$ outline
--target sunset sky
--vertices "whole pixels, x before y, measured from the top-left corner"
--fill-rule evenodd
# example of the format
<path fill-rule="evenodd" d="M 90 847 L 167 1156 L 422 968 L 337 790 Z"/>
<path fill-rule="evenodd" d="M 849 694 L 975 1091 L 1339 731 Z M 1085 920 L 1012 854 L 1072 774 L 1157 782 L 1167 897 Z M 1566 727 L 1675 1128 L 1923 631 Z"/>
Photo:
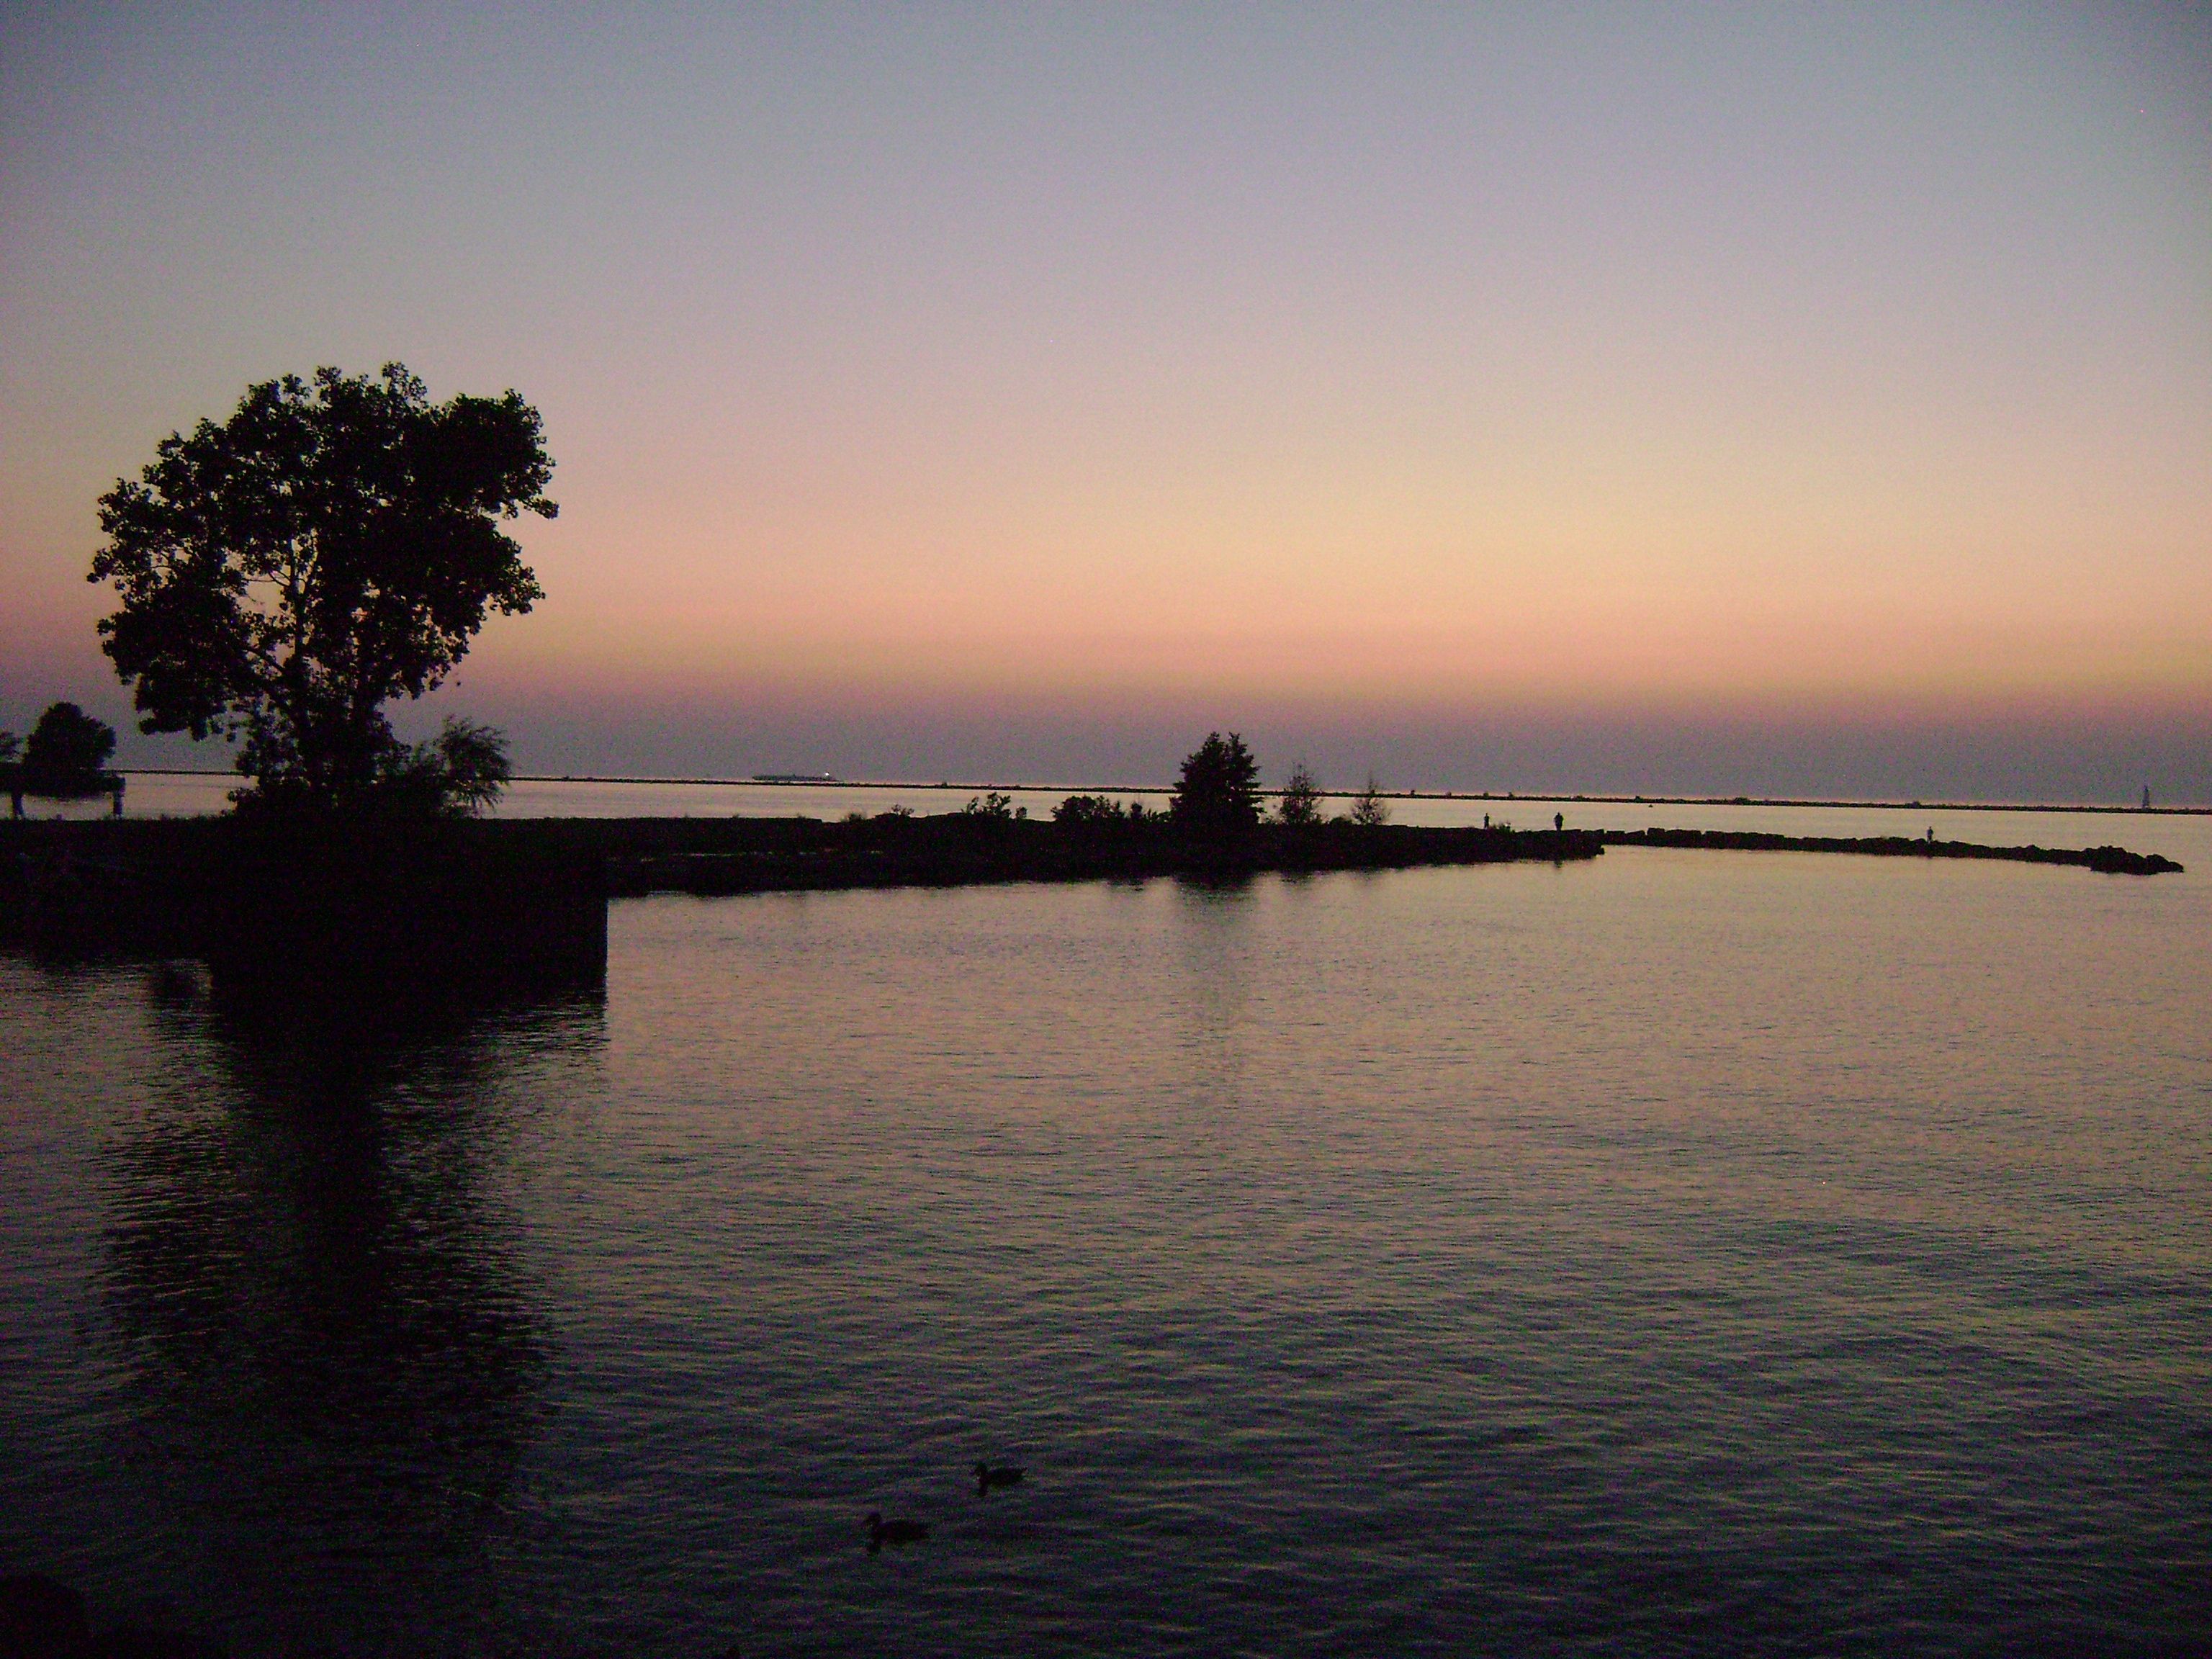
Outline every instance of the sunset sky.
<path fill-rule="evenodd" d="M 520 532 L 549 594 L 535 615 L 492 625 L 454 684 L 404 723 L 465 711 L 506 726 L 524 770 L 1157 781 L 1208 726 L 1243 728 L 1274 781 L 1302 753 L 1333 783 L 1638 790 L 2212 799 L 2212 22 L 2198 8 L 1527 6 L 281 9 L 7 7 L 0 12 L 0 725 L 66 696 L 124 726 L 129 702 L 96 647 L 94 500 L 173 429 L 227 413 L 251 380 L 401 359 L 442 395 L 516 387 L 544 413 L 561 518 Z M 222 748 L 131 737 L 125 760 L 227 765 Z"/>

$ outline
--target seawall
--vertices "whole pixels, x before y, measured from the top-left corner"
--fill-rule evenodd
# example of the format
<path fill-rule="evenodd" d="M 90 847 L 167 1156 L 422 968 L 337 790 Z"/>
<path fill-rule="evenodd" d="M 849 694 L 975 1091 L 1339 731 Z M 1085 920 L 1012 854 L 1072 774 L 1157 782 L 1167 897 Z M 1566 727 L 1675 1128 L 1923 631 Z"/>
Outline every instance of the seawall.
<path fill-rule="evenodd" d="M 591 983 L 604 979 L 606 949 L 605 860 L 590 854 L 516 837 L 485 837 L 476 824 L 283 826 L 225 819 L 0 823 L 0 941 L 61 954 L 199 957 L 228 982 L 246 988 L 340 992 L 367 984 L 392 994 L 497 993 Z"/>

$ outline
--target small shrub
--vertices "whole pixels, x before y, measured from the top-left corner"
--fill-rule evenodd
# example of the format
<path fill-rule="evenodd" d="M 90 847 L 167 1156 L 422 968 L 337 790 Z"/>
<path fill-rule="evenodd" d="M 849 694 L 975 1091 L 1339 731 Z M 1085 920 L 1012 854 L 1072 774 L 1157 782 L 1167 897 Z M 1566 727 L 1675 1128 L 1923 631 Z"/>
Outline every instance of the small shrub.
<path fill-rule="evenodd" d="M 1379 827 L 1388 823 L 1390 815 L 1389 807 L 1383 799 L 1376 777 L 1370 772 L 1363 790 L 1354 799 L 1346 815 L 1348 821 L 1356 825 L 1369 828 Z"/>
<path fill-rule="evenodd" d="M 1322 820 L 1321 792 L 1318 780 L 1302 759 L 1293 765 L 1276 807 L 1279 821 L 1284 824 L 1302 826 L 1317 823 Z"/>
<path fill-rule="evenodd" d="M 496 729 L 467 720 L 447 717 L 436 738 L 410 746 L 393 741 L 384 747 L 370 780 L 337 790 L 318 787 L 300 777 L 280 774 L 264 777 L 254 786 L 232 793 L 231 799 L 240 811 L 261 817 L 339 813 L 392 818 L 477 817 L 494 806 L 513 775 L 503 736 Z"/>

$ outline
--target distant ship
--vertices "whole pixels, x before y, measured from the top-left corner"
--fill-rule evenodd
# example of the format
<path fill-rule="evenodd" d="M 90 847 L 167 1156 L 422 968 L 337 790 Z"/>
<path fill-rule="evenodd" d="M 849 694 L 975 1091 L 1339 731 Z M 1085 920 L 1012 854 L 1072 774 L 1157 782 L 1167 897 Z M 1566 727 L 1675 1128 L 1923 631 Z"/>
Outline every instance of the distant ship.
<path fill-rule="evenodd" d="M 833 784 L 841 781 L 830 773 L 779 773 L 752 774 L 751 781 L 773 784 Z"/>

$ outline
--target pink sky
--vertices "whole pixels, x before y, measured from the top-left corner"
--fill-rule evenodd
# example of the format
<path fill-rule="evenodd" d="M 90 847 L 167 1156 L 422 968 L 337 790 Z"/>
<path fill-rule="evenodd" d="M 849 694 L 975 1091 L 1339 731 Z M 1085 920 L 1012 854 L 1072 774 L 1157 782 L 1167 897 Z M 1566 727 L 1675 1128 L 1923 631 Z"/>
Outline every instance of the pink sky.
<path fill-rule="evenodd" d="M 534 617 L 495 625 L 440 705 L 501 719 L 532 769 L 1158 777 L 1206 726 L 1241 725 L 1342 774 L 1401 767 L 1401 783 L 1571 787 L 1711 788 L 2212 795 L 2212 48 L 2188 15 L 1856 9 L 1848 15 L 1624 9 L 1559 23 L 1543 9 L 1379 20 L 1359 9 L 446 16 L 27 18 L 6 45 L 0 126 L 0 720 L 18 728 L 55 696 L 127 712 L 92 636 L 92 500 L 173 428 L 228 410 L 252 379 L 402 358 L 443 392 L 518 387 L 544 411 L 562 516 L 525 535 L 550 597 Z"/>

